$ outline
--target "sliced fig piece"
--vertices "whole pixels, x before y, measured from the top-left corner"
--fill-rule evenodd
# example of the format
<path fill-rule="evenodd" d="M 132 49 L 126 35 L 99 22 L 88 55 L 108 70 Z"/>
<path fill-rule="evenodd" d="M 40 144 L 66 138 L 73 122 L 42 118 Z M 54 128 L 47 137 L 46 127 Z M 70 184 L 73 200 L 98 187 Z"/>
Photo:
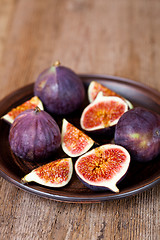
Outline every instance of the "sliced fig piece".
<path fill-rule="evenodd" d="M 81 155 L 88 151 L 93 145 L 94 143 L 94 141 L 88 136 L 80 130 L 74 126 L 65 119 L 63 119 L 62 128 L 62 148 L 65 153 L 69 156 L 72 157 L 76 157 Z"/>
<path fill-rule="evenodd" d="M 42 160 L 50 156 L 53 152 L 59 148 L 61 141 L 61 137 L 60 130 L 57 124 L 53 118 L 46 112 L 37 107 L 34 109 L 30 109 L 23 112 L 18 115 L 11 126 L 9 134 L 9 141 L 11 149 L 18 157 L 23 158 L 29 160 Z"/>
<path fill-rule="evenodd" d="M 94 101 L 96 98 L 99 92 L 103 92 L 103 95 L 106 96 L 116 96 L 121 98 L 125 101 L 126 101 L 127 104 L 129 108 L 130 109 L 134 108 L 133 107 L 132 103 L 112 90 L 95 81 L 92 81 L 89 86 L 88 89 L 88 98 L 90 102 L 90 103 Z"/>
<path fill-rule="evenodd" d="M 34 94 L 38 96 L 42 101 L 47 110 L 48 111 L 53 114 L 64 115 L 64 114 L 68 114 L 78 109 L 81 105 L 84 99 L 85 95 L 85 91 L 84 86 L 81 80 L 77 74 L 70 69 L 60 65 L 60 62 L 57 61 L 54 65 L 43 71 L 38 77 L 35 83 L 34 88 Z"/>
<path fill-rule="evenodd" d="M 97 191 L 106 190 L 108 189 L 114 192 L 119 192 L 119 190 L 116 185 L 125 175 L 128 169 L 130 162 L 130 155 L 126 149 L 120 146 L 112 144 L 105 144 L 86 153 L 77 159 L 76 163 L 75 164 L 75 169 L 76 173 L 79 178 L 84 184 L 85 185 L 91 189 Z"/>
<path fill-rule="evenodd" d="M 93 131 L 110 127 L 116 125 L 119 119 L 128 109 L 127 103 L 120 98 L 115 96 L 103 96 L 102 92 L 99 92 L 99 93 L 94 101 L 87 106 L 83 111 L 81 117 L 80 122 L 82 129 L 86 130 L 87 131 Z"/>
<path fill-rule="evenodd" d="M 15 118 L 22 112 L 28 109 L 34 109 L 37 105 L 41 110 L 45 109 L 43 107 L 43 105 L 40 99 L 36 96 L 35 96 L 33 97 L 20 105 L 15 108 L 11 109 L 12 110 L 8 112 L 8 113 L 3 116 L 2 115 L 2 119 L 3 119 L 9 123 L 12 124 Z"/>
<path fill-rule="evenodd" d="M 141 107 L 137 107 L 131 110 L 130 110 L 123 115 L 119 120 L 118 124 L 116 125 L 115 132 L 114 140 L 116 144 L 118 144 L 124 147 L 128 150 L 131 155 L 132 159 L 142 162 L 147 162 L 152 160 L 157 157 L 160 153 L 160 115 L 147 109 Z"/>
<path fill-rule="evenodd" d="M 70 158 L 65 158 L 63 159 L 59 159 L 46 164 L 37 168 L 33 170 L 28 174 L 22 178 L 22 183 L 32 182 L 36 182 L 37 183 L 45 186 L 58 188 L 67 185 L 71 178 L 72 177 L 73 169 L 72 159 Z"/>

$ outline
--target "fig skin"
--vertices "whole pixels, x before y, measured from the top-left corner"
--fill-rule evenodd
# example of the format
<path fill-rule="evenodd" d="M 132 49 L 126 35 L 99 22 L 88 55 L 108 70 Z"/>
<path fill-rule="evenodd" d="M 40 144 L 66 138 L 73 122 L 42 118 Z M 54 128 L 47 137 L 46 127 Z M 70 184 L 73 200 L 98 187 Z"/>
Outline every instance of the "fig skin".
<path fill-rule="evenodd" d="M 115 124 L 114 126 L 106 127 L 101 129 L 90 131 L 85 131 L 88 136 L 90 136 L 94 141 L 100 143 L 98 144 L 103 144 L 110 143 L 114 138 L 115 128 Z"/>
<path fill-rule="evenodd" d="M 128 150 L 131 155 L 132 159 L 133 159 L 140 162 L 147 162 L 152 160 L 157 157 L 160 153 L 160 115 L 149 110 L 141 107 L 137 107 L 124 113 L 122 117 L 119 120 L 116 126 L 114 139 L 115 143 L 120 145 L 124 147 Z"/>
<path fill-rule="evenodd" d="M 46 112 L 40 110 L 37 106 L 37 108 L 24 111 L 16 117 L 10 129 L 9 136 L 9 141 L 11 149 L 15 154 L 15 155 L 19 157 L 27 160 L 32 161 L 36 160 L 37 161 L 45 159 L 51 155 L 55 151 L 59 148 L 61 141 L 60 129 L 54 119 Z"/>
<path fill-rule="evenodd" d="M 35 83 L 34 88 L 34 94 L 38 96 L 42 101 L 45 107 L 50 113 L 60 115 L 65 115 L 71 113 L 79 108 L 83 102 L 85 97 L 85 89 L 83 84 L 81 80 L 77 74 L 70 69 L 66 67 L 62 66 L 61 67 L 59 62 L 54 65 L 55 66 L 50 67 L 42 72 L 38 77 Z"/>

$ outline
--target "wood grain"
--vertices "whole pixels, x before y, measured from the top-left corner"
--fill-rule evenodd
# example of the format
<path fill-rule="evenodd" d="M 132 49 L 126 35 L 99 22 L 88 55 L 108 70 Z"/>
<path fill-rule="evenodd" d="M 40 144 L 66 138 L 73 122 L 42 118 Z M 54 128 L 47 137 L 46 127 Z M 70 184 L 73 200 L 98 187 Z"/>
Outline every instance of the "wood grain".
<path fill-rule="evenodd" d="M 39 73 L 58 59 L 65 65 L 72 68 L 78 73 L 94 73 L 114 75 L 131 78 L 136 81 L 144 83 L 160 91 L 160 69 L 159 65 L 160 53 L 160 20 L 159 16 L 160 6 L 160 0 L 120 0 L 102 0 L 98 1 L 94 0 L 44 0 L 0 0 L 0 81 L 1 85 L 0 92 L 0 99 L 16 89 L 34 81 Z M 41 239 L 71 240 L 77 239 L 106 240 L 137 239 L 158 240 L 160 235 L 159 228 L 159 210 L 160 186 L 158 185 L 145 192 L 129 198 L 96 204 L 72 204 L 56 202 L 35 196 L 20 190 L 0 177 L 0 239 L 22 240 Z"/>

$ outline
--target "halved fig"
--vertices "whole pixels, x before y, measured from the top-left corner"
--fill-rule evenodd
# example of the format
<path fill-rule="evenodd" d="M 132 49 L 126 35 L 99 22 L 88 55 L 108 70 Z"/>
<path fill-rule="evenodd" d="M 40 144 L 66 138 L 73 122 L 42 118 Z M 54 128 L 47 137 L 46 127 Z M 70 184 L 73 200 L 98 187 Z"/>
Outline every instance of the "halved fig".
<path fill-rule="evenodd" d="M 72 176 L 73 170 L 72 158 L 65 158 L 63 159 L 59 159 L 46 164 L 37 168 L 33 170 L 22 178 L 22 183 L 33 182 L 35 182 L 42 185 L 50 187 L 62 187 L 66 185 L 70 180 Z"/>
<path fill-rule="evenodd" d="M 69 156 L 72 157 L 76 157 L 81 155 L 88 151 L 93 145 L 94 143 L 94 141 L 88 136 L 80 130 L 74 126 L 65 119 L 63 119 L 62 128 L 62 148 L 65 153 Z"/>
<path fill-rule="evenodd" d="M 93 81 L 89 84 L 88 91 L 88 98 L 90 102 L 90 103 L 94 101 L 96 98 L 99 92 L 103 92 L 103 95 L 106 96 L 116 96 L 121 98 L 125 101 L 127 102 L 129 108 L 132 109 L 133 107 L 132 103 L 112 90 L 101 84 L 95 81 Z"/>
<path fill-rule="evenodd" d="M 86 130 L 87 131 L 93 131 L 102 129 L 110 127 L 116 125 L 120 117 L 128 110 L 128 106 L 127 103 L 120 98 L 115 96 L 103 96 L 103 92 L 99 92 L 99 93 L 94 101 L 87 106 L 83 111 L 81 117 L 80 122 L 82 129 Z"/>
<path fill-rule="evenodd" d="M 20 105 L 15 108 L 11 109 L 12 110 L 8 112 L 8 113 L 3 116 L 2 115 L 2 119 L 6 120 L 8 123 L 12 124 L 15 118 L 22 112 L 28 109 L 35 109 L 33 108 L 38 107 L 42 110 L 44 109 L 43 106 L 43 105 L 40 99 L 36 96 L 35 96 L 33 97 Z"/>
<path fill-rule="evenodd" d="M 78 158 L 75 164 L 75 170 L 77 175 L 84 185 L 85 185 L 91 189 L 97 191 L 110 190 L 114 192 L 119 192 L 119 190 L 116 185 L 125 175 L 128 169 L 130 162 L 130 155 L 126 149 L 120 146 L 112 144 L 106 144 L 94 149 L 93 149 L 85 154 Z"/>

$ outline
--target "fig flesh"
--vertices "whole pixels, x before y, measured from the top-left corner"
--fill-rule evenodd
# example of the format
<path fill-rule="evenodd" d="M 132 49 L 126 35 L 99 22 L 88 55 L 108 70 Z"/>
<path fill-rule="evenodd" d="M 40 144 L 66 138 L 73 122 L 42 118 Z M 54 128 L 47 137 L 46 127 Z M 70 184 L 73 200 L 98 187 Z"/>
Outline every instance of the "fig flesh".
<path fill-rule="evenodd" d="M 81 105 L 84 99 L 85 95 L 85 91 L 84 86 L 81 80 L 77 74 L 70 69 L 66 67 L 62 66 L 61 67 L 59 62 L 53 66 L 43 71 L 38 77 L 38 78 L 35 83 L 34 88 L 34 94 L 38 96 L 42 101 L 44 105 L 47 110 L 48 111 L 53 114 L 63 115 L 68 114 L 78 109 Z"/>
<path fill-rule="evenodd" d="M 23 158 L 29 160 L 41 160 L 46 158 L 52 154 L 52 153 L 59 148 L 61 141 L 61 137 L 60 130 L 57 124 L 53 118 L 46 112 L 37 107 L 34 109 L 30 109 L 25 111 L 18 115 L 11 126 L 9 134 L 9 141 L 11 149 L 18 157 Z"/>
<path fill-rule="evenodd" d="M 130 162 L 130 155 L 127 150 L 120 146 L 112 144 L 105 144 L 86 153 L 77 159 L 76 163 L 75 164 L 75 170 L 77 175 L 82 182 L 88 187 L 93 190 L 97 191 L 106 190 L 108 189 L 114 192 L 119 192 L 119 190 L 116 185 L 122 178 L 126 173 L 128 169 Z"/>
<path fill-rule="evenodd" d="M 65 119 L 63 119 L 62 130 L 62 148 L 65 153 L 69 156 L 72 157 L 76 157 L 81 155 L 88 151 L 93 145 L 94 143 L 94 141 L 88 136 L 80 130 L 74 126 Z"/>
<path fill-rule="evenodd" d="M 65 158 L 63 159 L 59 159 L 46 164 L 37 168 L 33 170 L 22 178 L 22 183 L 32 182 L 36 182 L 37 183 L 45 186 L 50 187 L 58 188 L 67 185 L 71 178 L 72 177 L 73 169 L 72 159 L 70 158 Z"/>
<path fill-rule="evenodd" d="M 128 105 L 129 109 L 132 109 L 133 107 L 132 103 L 128 100 L 118 94 L 112 90 L 101 84 L 95 81 L 93 81 L 89 84 L 88 91 L 88 98 L 90 102 L 90 103 L 94 101 L 96 98 L 99 92 L 103 92 L 103 95 L 106 96 L 116 96 L 122 98 Z"/>
<path fill-rule="evenodd" d="M 87 131 L 93 131 L 110 127 L 116 125 L 120 117 L 128 110 L 128 106 L 127 103 L 120 98 L 115 96 L 103 96 L 102 92 L 100 92 L 97 96 L 95 100 L 86 107 L 83 111 L 81 117 L 80 122 L 82 129 L 86 130 Z"/>
<path fill-rule="evenodd" d="M 152 160 L 160 154 L 160 115 L 149 110 L 141 107 L 137 107 L 131 110 L 130 110 L 123 115 L 116 126 L 114 139 L 115 143 L 120 145 L 124 147 L 128 150 L 131 155 L 132 158 L 138 161 L 143 162 L 151 161 Z"/>
<path fill-rule="evenodd" d="M 33 97 L 20 105 L 15 108 L 11 109 L 12 110 L 8 112 L 8 113 L 3 116 L 2 115 L 2 119 L 3 119 L 9 123 L 12 124 L 15 118 L 22 112 L 28 109 L 34 109 L 37 105 L 41 110 L 45 109 L 43 107 L 43 105 L 40 99 L 36 96 L 35 96 Z"/>

